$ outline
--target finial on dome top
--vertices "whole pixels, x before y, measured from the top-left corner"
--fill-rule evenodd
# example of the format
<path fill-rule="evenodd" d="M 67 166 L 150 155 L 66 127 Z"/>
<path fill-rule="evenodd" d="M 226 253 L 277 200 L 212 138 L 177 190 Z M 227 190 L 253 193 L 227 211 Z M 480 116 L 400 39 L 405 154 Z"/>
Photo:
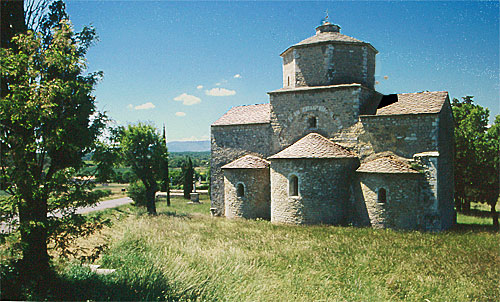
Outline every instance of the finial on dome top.
<path fill-rule="evenodd" d="M 316 27 L 316 34 L 318 34 L 326 32 L 340 32 L 340 26 L 333 24 L 329 22 L 329 16 L 328 9 L 326 9 L 326 15 L 324 19 L 323 18 L 322 23 L 320 26 Z"/>

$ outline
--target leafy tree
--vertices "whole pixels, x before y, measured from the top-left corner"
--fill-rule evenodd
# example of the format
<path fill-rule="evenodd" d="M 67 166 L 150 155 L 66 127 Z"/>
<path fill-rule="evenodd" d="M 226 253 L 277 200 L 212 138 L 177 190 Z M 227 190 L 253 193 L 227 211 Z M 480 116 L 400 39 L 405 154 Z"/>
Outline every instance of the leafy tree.
<path fill-rule="evenodd" d="M 21 273 L 24 279 L 31 279 L 44 276 L 44 272 L 49 271 L 49 258 L 46 245 L 50 239 L 55 239 L 55 246 L 64 249 L 67 243 L 67 239 L 87 228 L 95 228 L 86 218 L 75 214 L 74 207 L 85 206 L 95 203 L 99 196 L 88 191 L 89 187 L 87 183 L 74 181 L 73 176 L 83 165 L 82 156 L 92 148 L 104 125 L 105 116 L 97 111 L 94 98 L 91 94 L 97 81 L 101 78 L 101 73 L 85 74 L 85 53 L 96 37 L 92 28 L 75 34 L 68 21 L 62 21 L 52 27 L 50 37 L 43 37 L 39 34 L 29 31 L 12 39 L 12 48 L 1 48 L 0 53 L 2 80 L 7 80 L 7 90 L 2 92 L 0 103 L 0 157 L 2 161 L 0 173 L 11 196 L 7 201 L 18 215 L 22 254 Z M 62 217 L 47 214 L 59 212 Z"/>
<path fill-rule="evenodd" d="M 155 193 L 158 189 L 157 181 L 161 180 L 164 175 L 165 162 L 168 156 L 167 148 L 162 137 L 153 126 L 141 123 L 135 125 L 130 125 L 126 128 L 122 128 L 118 131 L 119 153 L 125 164 L 130 165 L 131 169 L 142 182 L 146 190 L 146 206 L 149 214 L 156 214 L 155 197 Z"/>
<path fill-rule="evenodd" d="M 455 190 L 456 206 L 457 210 L 466 212 L 470 211 L 470 203 L 475 202 L 486 203 L 490 205 L 493 218 L 494 227 L 498 228 L 498 214 L 495 209 L 499 195 L 499 141 L 500 137 L 499 132 L 499 116 L 496 117 L 495 124 L 488 129 L 489 110 L 473 103 L 473 96 L 465 96 L 461 101 L 454 99 L 452 103 L 453 112 L 455 123 L 455 139 L 456 143 L 455 162 Z"/>
<path fill-rule="evenodd" d="M 105 183 L 111 180 L 117 176 L 117 175 L 113 168 L 115 166 L 116 158 L 112 152 L 107 152 L 108 146 L 101 142 L 99 142 L 96 147 L 95 151 L 93 153 L 92 158 L 97 164 L 96 168 L 97 176 L 96 178 L 99 183 Z"/>
<path fill-rule="evenodd" d="M 194 170 L 192 161 L 190 157 L 188 157 L 188 158 L 184 163 L 182 167 L 181 166 L 183 177 L 183 192 L 185 200 L 190 198 L 190 194 L 193 190 L 193 186 Z"/>

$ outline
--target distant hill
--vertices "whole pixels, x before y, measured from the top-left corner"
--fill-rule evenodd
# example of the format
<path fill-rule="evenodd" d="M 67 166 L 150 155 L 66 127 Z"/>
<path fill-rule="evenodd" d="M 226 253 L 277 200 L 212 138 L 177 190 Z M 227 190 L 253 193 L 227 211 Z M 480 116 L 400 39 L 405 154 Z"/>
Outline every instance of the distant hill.
<path fill-rule="evenodd" d="M 167 143 L 168 151 L 171 152 L 199 152 L 210 151 L 210 141 L 206 140 L 207 141 L 175 141 L 169 142 Z"/>

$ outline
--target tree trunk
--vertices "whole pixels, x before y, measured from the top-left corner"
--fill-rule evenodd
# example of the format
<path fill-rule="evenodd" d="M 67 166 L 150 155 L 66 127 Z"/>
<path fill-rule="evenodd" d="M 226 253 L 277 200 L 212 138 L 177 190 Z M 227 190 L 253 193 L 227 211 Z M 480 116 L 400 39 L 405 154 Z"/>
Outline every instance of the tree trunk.
<path fill-rule="evenodd" d="M 170 183 L 168 180 L 167 185 L 167 206 L 170 206 L 171 205 L 170 194 Z"/>
<path fill-rule="evenodd" d="M 33 281 L 38 282 L 48 275 L 50 270 L 49 261 L 47 250 L 47 200 L 29 200 L 22 203 L 19 207 L 19 215 L 22 251 L 21 270 L 21 279 L 29 282 Z"/>
<path fill-rule="evenodd" d="M 462 210 L 462 199 L 460 197 L 456 197 L 455 200 L 455 204 L 456 210 L 457 212 L 461 212 Z"/>
<path fill-rule="evenodd" d="M 156 211 L 155 200 L 156 186 L 152 186 L 150 185 L 146 187 L 146 192 L 147 202 L 146 204 L 148 213 L 152 215 L 156 215 L 157 213 Z"/>
<path fill-rule="evenodd" d="M 496 211 L 495 206 L 496 208 L 496 203 L 494 204 L 490 204 L 491 210 L 490 209 L 492 220 L 493 218 L 493 229 L 497 231 L 500 230 L 499 219 L 499 213 Z"/>

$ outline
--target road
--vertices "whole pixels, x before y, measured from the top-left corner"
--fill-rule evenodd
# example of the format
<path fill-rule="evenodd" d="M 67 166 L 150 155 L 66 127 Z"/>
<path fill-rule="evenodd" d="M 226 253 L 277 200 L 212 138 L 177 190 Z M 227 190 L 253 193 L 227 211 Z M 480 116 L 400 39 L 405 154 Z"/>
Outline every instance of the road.
<path fill-rule="evenodd" d="M 90 213 L 88 212 L 98 211 L 110 208 L 114 208 L 123 205 L 128 204 L 133 202 L 131 198 L 125 197 L 121 198 L 102 201 L 91 207 L 84 207 L 77 209 L 76 213 L 81 214 Z M 0 222 L 0 233 L 10 233 L 17 225 L 17 216 L 11 221 L 15 223 Z M 58 213 L 53 214 L 58 217 L 62 216 Z"/>

